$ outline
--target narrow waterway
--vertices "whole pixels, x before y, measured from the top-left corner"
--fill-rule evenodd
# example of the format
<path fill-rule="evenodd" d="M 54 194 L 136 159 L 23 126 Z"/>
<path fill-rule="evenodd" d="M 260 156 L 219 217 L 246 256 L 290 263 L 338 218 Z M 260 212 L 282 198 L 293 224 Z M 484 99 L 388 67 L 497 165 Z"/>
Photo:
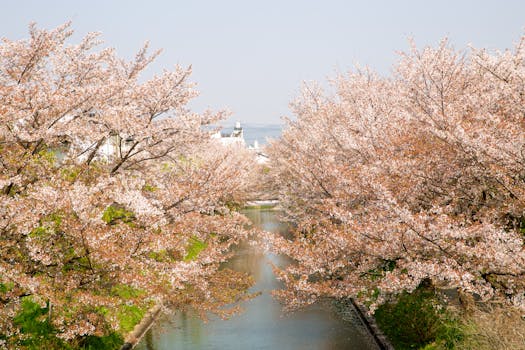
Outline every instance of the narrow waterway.
<path fill-rule="evenodd" d="M 228 262 L 227 266 L 235 270 L 247 272 L 254 276 L 256 283 L 252 288 L 252 292 L 262 292 L 261 295 L 243 304 L 244 312 L 228 320 L 213 318 L 206 323 L 202 322 L 198 317 L 182 312 L 160 319 L 148 332 L 137 346 L 137 350 L 166 350 L 225 349 L 229 350 L 244 349 L 313 349 L 342 349 L 359 350 L 378 349 L 357 317 L 350 312 L 338 310 L 329 302 L 313 306 L 284 316 L 280 304 L 270 294 L 271 290 L 278 289 L 281 285 L 274 276 L 269 262 L 281 266 L 287 263 L 284 257 L 265 253 L 258 247 L 245 244 L 238 247 L 235 257 Z M 267 210 L 249 210 L 244 212 L 258 228 L 285 235 L 288 227 L 278 221 L 276 212 Z"/>

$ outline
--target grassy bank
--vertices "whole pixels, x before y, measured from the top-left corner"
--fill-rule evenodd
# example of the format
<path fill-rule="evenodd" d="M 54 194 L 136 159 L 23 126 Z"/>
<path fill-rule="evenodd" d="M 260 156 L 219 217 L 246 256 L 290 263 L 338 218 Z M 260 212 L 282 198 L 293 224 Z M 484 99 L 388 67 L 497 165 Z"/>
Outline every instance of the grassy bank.
<path fill-rule="evenodd" d="M 430 350 L 461 349 L 470 350 L 490 350 L 525 349 L 525 321 L 520 311 L 510 307 L 496 304 L 481 304 L 471 301 L 466 304 L 459 305 L 452 305 L 446 301 L 442 294 L 429 286 L 421 286 L 412 293 L 403 293 L 394 301 L 381 306 L 375 313 L 376 322 L 397 350 L 409 349 Z"/>
<path fill-rule="evenodd" d="M 119 349 L 124 342 L 124 336 L 129 333 L 142 318 L 146 312 L 152 305 L 152 301 L 147 298 L 144 292 L 127 285 L 120 284 L 113 287 L 110 292 L 113 297 L 118 298 L 122 302 L 112 307 L 101 307 L 82 310 L 87 317 L 103 322 L 107 325 L 103 331 L 96 334 L 76 337 L 67 341 L 61 338 L 63 331 L 59 331 L 52 319 L 62 316 L 52 306 L 49 302 L 45 305 L 40 305 L 31 295 L 21 298 L 20 308 L 13 318 L 13 331 L 9 334 L 0 334 L 0 349 L 7 348 L 26 349 L 33 350 L 42 349 L 65 350 L 108 350 Z M 118 325 L 116 330 L 108 326 L 112 322 Z M 0 292 L 6 288 L 0 285 Z M 75 312 L 79 310 L 69 310 L 65 312 Z"/>

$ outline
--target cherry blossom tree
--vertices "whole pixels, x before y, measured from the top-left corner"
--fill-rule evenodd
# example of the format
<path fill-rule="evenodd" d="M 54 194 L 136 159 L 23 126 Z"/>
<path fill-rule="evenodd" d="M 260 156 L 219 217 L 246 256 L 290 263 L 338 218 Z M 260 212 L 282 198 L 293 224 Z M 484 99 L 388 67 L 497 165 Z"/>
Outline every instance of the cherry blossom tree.
<path fill-rule="evenodd" d="M 141 74 L 160 52 L 148 54 L 147 43 L 131 61 L 120 59 L 112 48 L 100 49 L 99 35 L 91 32 L 76 46 L 67 42 L 72 34 L 69 23 L 49 31 L 30 25 L 29 39 L 16 41 L 4 39 L 0 46 L 0 260 L 0 334 L 6 339 L 24 339 L 14 320 L 27 300 L 47 308 L 47 316 L 60 339 L 80 345 L 87 336 L 128 331 L 121 319 L 139 315 L 155 303 L 174 308 L 193 306 L 202 312 L 211 311 L 228 313 L 220 307 L 243 296 L 251 281 L 246 275 L 219 269 L 219 264 L 229 256 L 230 246 L 250 234 L 245 217 L 229 209 L 247 198 L 254 161 L 245 151 L 223 148 L 210 138 L 209 126 L 224 118 L 225 112 L 194 113 L 185 106 L 197 93 L 188 79 L 192 69 L 178 66 L 150 79 L 141 78 Z"/>
<path fill-rule="evenodd" d="M 288 288 L 277 293 L 291 308 L 310 303 L 323 296 L 357 298 L 373 308 L 402 291 L 412 291 L 423 281 L 477 295 L 484 300 L 497 299 L 525 308 L 525 261 L 524 238 L 525 184 L 524 180 L 525 144 L 524 104 L 525 50 L 523 37 L 514 50 L 493 53 L 473 48 L 466 52 L 455 51 L 445 39 L 437 48 L 418 49 L 413 44 L 410 51 L 402 54 L 390 77 L 381 77 L 367 69 L 357 69 L 332 81 L 335 92 L 333 96 L 314 85 L 305 85 L 301 96 L 292 106 L 296 119 L 289 121 L 281 139 L 273 143 L 269 149 L 274 177 L 280 188 L 280 197 L 287 217 L 296 227 L 293 239 L 268 236 L 274 249 L 293 258 L 296 262 L 278 273 Z"/>

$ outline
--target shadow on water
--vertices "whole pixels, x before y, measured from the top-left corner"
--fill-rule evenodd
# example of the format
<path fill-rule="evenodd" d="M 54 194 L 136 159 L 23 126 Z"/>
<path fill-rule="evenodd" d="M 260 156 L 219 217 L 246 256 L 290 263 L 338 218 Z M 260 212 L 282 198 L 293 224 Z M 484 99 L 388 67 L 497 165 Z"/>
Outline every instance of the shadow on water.
<path fill-rule="evenodd" d="M 236 255 L 225 265 L 232 269 L 249 273 L 254 276 L 256 283 L 252 288 L 252 292 L 263 292 L 259 296 L 242 304 L 244 312 L 228 320 L 213 318 L 207 323 L 202 322 L 199 318 L 188 313 L 181 312 L 161 318 L 143 338 L 136 349 L 143 350 L 159 350 L 230 349 L 352 349 L 358 350 L 376 349 L 373 342 L 360 323 L 351 317 L 345 317 L 328 303 L 314 305 L 291 314 L 283 315 L 281 305 L 270 294 L 271 290 L 283 287 L 275 277 L 269 262 L 283 267 L 288 261 L 283 257 L 263 252 L 260 248 L 247 244 L 241 244 L 236 250 Z M 258 228 L 276 233 L 287 234 L 287 226 L 277 220 L 277 213 L 269 210 L 248 210 L 244 212 Z"/>

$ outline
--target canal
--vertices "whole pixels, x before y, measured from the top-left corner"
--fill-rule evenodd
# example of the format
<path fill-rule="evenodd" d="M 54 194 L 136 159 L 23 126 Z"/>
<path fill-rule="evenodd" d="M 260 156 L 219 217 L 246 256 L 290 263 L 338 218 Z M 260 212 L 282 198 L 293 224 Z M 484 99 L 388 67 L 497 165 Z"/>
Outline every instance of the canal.
<path fill-rule="evenodd" d="M 270 291 L 283 287 L 273 274 L 270 263 L 282 266 L 287 263 L 286 258 L 263 252 L 258 246 L 243 244 L 238 247 L 236 254 L 227 264 L 229 268 L 250 273 L 255 279 L 256 283 L 252 288 L 252 292 L 261 292 L 261 295 L 243 304 L 244 312 L 227 320 L 212 318 L 206 323 L 190 313 L 181 312 L 160 318 L 146 334 L 135 349 L 142 350 L 165 350 L 226 349 L 230 350 L 243 349 L 301 349 L 324 350 L 333 349 L 366 350 L 378 349 L 357 316 L 352 311 L 337 309 L 331 301 L 319 304 L 288 314 L 283 314 L 280 303 L 271 297 Z M 286 234 L 287 226 L 277 220 L 277 212 L 269 210 L 247 210 L 245 213 L 258 228 L 278 234 Z"/>

